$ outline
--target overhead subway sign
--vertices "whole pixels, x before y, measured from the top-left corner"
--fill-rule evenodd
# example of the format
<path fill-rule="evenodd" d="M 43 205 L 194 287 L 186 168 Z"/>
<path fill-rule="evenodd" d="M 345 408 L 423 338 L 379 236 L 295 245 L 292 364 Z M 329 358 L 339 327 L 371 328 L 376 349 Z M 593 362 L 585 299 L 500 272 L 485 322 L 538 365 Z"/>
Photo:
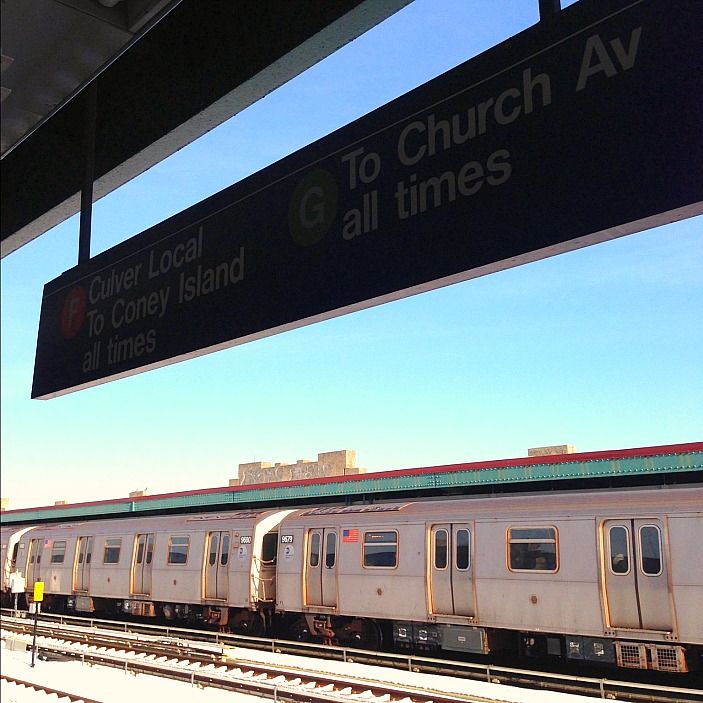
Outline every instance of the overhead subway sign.
<path fill-rule="evenodd" d="M 71 270 L 44 287 L 32 396 L 48 398 L 266 336 L 274 333 L 703 212 L 703 110 L 701 98 L 703 4 L 692 0 L 584 0 L 322 139 Z"/>

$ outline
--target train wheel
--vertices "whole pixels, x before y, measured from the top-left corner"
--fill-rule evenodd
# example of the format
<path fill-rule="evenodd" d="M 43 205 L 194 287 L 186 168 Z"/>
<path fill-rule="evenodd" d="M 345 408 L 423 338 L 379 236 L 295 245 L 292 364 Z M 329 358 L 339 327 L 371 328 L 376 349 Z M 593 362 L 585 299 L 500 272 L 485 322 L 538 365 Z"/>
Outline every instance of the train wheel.
<path fill-rule="evenodd" d="M 239 611 L 234 616 L 230 616 L 230 621 L 229 625 L 232 632 L 239 635 L 260 636 L 264 634 L 265 627 L 262 619 L 258 612 L 244 611 Z"/>
<path fill-rule="evenodd" d="M 381 630 L 375 621 L 367 619 L 354 619 L 347 622 L 342 627 L 335 627 L 335 631 L 339 644 L 343 646 L 364 648 L 375 650 L 380 649 L 383 642 Z"/>
<path fill-rule="evenodd" d="M 308 642 L 313 641 L 309 628 L 306 621 L 305 617 L 301 616 L 292 622 L 289 627 L 287 635 L 292 640 L 300 642 Z"/>

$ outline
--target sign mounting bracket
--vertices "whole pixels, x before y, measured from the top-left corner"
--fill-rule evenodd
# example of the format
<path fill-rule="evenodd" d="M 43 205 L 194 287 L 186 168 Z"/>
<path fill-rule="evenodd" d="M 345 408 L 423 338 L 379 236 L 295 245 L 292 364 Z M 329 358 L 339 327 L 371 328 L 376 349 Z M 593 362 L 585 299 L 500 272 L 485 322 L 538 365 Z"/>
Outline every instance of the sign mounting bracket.
<path fill-rule="evenodd" d="M 81 202 L 79 235 L 78 264 L 84 263 L 90 260 L 92 212 L 95 165 L 95 146 L 97 103 L 97 82 L 93 81 L 85 92 L 85 123 L 83 147 L 85 163 L 84 180 L 81 192 Z"/>

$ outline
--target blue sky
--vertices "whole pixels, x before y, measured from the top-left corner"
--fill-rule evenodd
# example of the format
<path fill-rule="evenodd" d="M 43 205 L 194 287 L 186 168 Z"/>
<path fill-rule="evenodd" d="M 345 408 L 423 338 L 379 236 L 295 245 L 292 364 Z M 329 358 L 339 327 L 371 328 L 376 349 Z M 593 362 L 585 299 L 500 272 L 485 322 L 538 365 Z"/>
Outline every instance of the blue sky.
<path fill-rule="evenodd" d="M 225 485 L 240 463 L 259 460 L 290 461 L 341 448 L 356 449 L 360 466 L 380 470 L 526 455 L 529 446 L 569 443 L 585 451 L 701 440 L 703 421 L 703 315 L 703 217 L 666 226 L 388 304 L 49 401 L 29 400 L 42 286 L 76 263 L 78 222 L 75 216 L 2 261 L 2 493 L 15 507 L 124 496 L 131 490 L 147 488 L 150 493 Z M 500 3 L 417 0 L 407 8 L 237 116 L 96 204 L 93 217 L 93 254 L 110 247 L 366 113 L 537 21 L 537 0 L 507 0 Z"/>

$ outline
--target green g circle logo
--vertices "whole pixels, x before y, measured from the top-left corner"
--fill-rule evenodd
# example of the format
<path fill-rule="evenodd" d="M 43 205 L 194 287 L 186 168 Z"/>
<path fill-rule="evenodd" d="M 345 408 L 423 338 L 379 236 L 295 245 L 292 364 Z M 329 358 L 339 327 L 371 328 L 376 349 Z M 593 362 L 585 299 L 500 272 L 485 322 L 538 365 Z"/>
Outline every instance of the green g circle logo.
<path fill-rule="evenodd" d="M 300 246 L 309 246 L 317 243 L 325 236 L 336 216 L 338 201 L 338 190 L 336 182 L 331 174 L 325 170 L 319 169 L 309 173 L 299 182 L 292 195 L 289 208 L 289 226 L 292 237 Z"/>

